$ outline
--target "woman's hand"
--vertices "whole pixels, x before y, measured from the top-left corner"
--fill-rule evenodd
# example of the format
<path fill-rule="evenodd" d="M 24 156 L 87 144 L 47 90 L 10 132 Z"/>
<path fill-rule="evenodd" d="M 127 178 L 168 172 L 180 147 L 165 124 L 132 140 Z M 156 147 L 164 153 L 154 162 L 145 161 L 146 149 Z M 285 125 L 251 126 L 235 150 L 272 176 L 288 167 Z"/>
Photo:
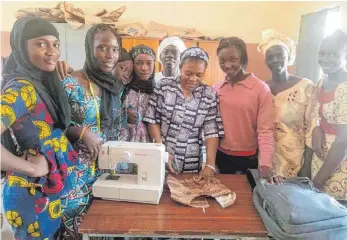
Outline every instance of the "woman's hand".
<path fill-rule="evenodd" d="M 70 66 L 67 61 L 58 61 L 57 63 L 56 70 L 61 81 L 65 79 L 68 75 L 74 71 L 74 69 L 70 67 Z"/>
<path fill-rule="evenodd" d="M 38 154 L 34 156 L 29 154 L 27 158 L 27 161 L 30 162 L 34 169 L 34 171 L 33 172 L 28 174 L 28 176 L 33 177 L 41 177 L 45 176 L 49 173 L 49 169 L 48 162 L 44 155 L 40 154 Z"/>
<path fill-rule="evenodd" d="M 319 179 L 315 178 L 313 181 L 314 187 L 320 190 L 321 191 L 323 191 L 324 187 L 324 182 L 320 181 Z"/>
<path fill-rule="evenodd" d="M 127 119 L 128 123 L 132 124 L 136 124 L 138 120 L 138 115 L 136 111 L 127 110 Z"/>
<path fill-rule="evenodd" d="M 215 172 L 213 169 L 207 166 L 205 166 L 203 170 L 200 172 L 200 176 L 206 181 L 209 182 L 213 182 L 215 178 L 216 173 Z"/>
<path fill-rule="evenodd" d="M 271 184 L 282 184 L 283 182 L 283 178 L 281 176 L 275 175 L 270 167 L 265 166 L 261 166 L 260 169 L 259 168 L 261 178 L 265 179 Z"/>
<path fill-rule="evenodd" d="M 177 169 L 176 171 L 174 168 L 174 163 L 175 165 L 174 160 L 174 156 L 170 154 L 169 153 L 169 157 L 167 165 L 167 169 L 168 169 L 170 173 L 174 174 L 178 174 Z M 176 169 L 179 167 L 177 166 L 176 166 Z"/>
<path fill-rule="evenodd" d="M 320 158 L 323 158 L 324 156 L 324 149 L 326 146 L 325 136 L 324 132 L 321 128 L 320 126 L 316 126 L 313 130 L 312 135 L 312 149 L 315 154 Z"/>
<path fill-rule="evenodd" d="M 103 141 L 99 136 L 88 129 L 87 129 L 84 134 L 82 139 L 83 143 L 87 146 L 87 149 L 91 156 L 92 160 L 95 160 L 97 157 Z"/>

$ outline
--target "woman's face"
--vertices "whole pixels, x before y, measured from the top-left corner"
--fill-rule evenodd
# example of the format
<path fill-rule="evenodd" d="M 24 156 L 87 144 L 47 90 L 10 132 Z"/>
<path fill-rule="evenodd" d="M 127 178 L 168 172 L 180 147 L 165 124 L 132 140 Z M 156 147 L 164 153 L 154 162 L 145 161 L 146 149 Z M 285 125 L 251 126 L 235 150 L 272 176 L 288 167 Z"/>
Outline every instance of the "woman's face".
<path fill-rule="evenodd" d="M 97 60 L 98 65 L 100 69 L 104 72 L 111 72 L 115 67 L 117 63 L 119 56 L 119 46 L 118 41 L 115 35 L 110 31 L 106 30 L 106 31 L 99 32 L 95 34 L 94 39 L 94 54 Z"/>
<path fill-rule="evenodd" d="M 115 74 L 117 79 L 121 80 L 124 85 L 128 83 L 132 80 L 132 75 L 134 67 L 133 61 L 132 60 L 128 60 L 126 61 L 118 62 L 116 65 Z"/>
<path fill-rule="evenodd" d="M 232 46 L 230 47 L 221 49 L 218 54 L 218 58 L 220 67 L 225 74 L 230 78 L 234 78 L 243 67 L 243 65 L 241 61 L 241 53 L 236 47 Z"/>
<path fill-rule="evenodd" d="M 164 69 L 175 69 L 179 66 L 180 62 L 180 53 L 178 48 L 173 45 L 169 45 L 164 49 L 160 55 L 160 59 L 163 65 Z"/>
<path fill-rule="evenodd" d="M 149 79 L 153 73 L 154 69 L 154 60 L 150 55 L 146 54 L 140 54 L 135 58 L 134 63 L 134 70 L 135 74 L 139 77 L 140 80 L 144 80 L 145 81 Z"/>
<path fill-rule="evenodd" d="M 337 44 L 336 41 L 328 40 L 324 40 L 321 45 L 319 51 L 318 62 L 321 68 L 325 74 L 332 74 L 346 68 L 347 48 L 346 44 L 344 47 L 342 44 Z"/>
<path fill-rule="evenodd" d="M 182 88 L 186 89 L 192 92 L 192 91 L 202 83 L 205 75 L 207 65 L 206 62 L 200 59 L 191 59 L 187 58 L 182 64 L 180 70 L 181 75 L 180 76 L 180 81 Z"/>
<path fill-rule="evenodd" d="M 284 47 L 280 46 L 272 46 L 266 51 L 265 56 L 265 60 L 268 67 L 272 73 L 279 74 L 279 73 L 287 71 L 289 59 L 289 54 L 287 50 Z"/>
<path fill-rule="evenodd" d="M 60 57 L 60 42 L 56 37 L 51 35 L 46 35 L 48 36 L 43 36 L 36 38 L 28 40 L 27 43 L 28 59 L 34 66 L 43 71 L 50 72 L 54 71 L 56 67 L 57 62 Z"/>

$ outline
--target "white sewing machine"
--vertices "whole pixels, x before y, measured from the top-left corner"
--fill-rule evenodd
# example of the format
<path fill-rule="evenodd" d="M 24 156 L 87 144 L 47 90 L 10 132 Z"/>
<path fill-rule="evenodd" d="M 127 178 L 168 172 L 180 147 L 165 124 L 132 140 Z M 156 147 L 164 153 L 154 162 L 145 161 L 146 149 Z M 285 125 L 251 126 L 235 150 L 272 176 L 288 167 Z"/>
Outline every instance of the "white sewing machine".
<path fill-rule="evenodd" d="M 137 202 L 154 204 L 158 204 L 162 194 L 165 176 L 165 164 L 168 160 L 168 155 L 163 144 L 151 143 L 141 143 L 117 141 L 108 141 L 102 145 L 98 157 L 100 169 L 104 169 L 117 170 L 114 174 L 105 173 L 100 176 L 92 186 L 92 191 L 94 196 L 109 200 Z"/>

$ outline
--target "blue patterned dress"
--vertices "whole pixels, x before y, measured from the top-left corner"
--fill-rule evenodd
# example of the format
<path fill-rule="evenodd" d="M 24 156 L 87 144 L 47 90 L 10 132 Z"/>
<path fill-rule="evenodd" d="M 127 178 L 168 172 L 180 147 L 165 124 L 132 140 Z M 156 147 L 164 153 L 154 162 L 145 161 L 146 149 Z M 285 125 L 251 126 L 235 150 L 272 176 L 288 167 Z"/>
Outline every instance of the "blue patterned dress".
<path fill-rule="evenodd" d="M 54 122 L 46 106 L 37 93 L 32 83 L 26 80 L 16 80 L 11 83 L 10 87 L 1 93 L 1 120 L 5 127 L 10 129 L 12 137 L 16 140 L 18 149 L 15 154 L 19 156 L 23 153 L 27 152 L 33 155 L 40 153 L 45 156 L 49 164 L 49 172 L 47 176 L 39 178 L 29 177 L 25 175 L 13 172 L 7 172 L 6 180 L 3 191 L 3 204 L 7 219 L 13 229 L 15 239 L 55 239 L 54 236 L 58 230 L 61 223 L 61 219 L 62 209 L 60 197 L 70 190 L 72 186 L 69 176 L 74 166 L 78 162 L 76 153 L 61 130 L 54 127 Z"/>
<path fill-rule="evenodd" d="M 91 158 L 89 154 L 85 152 L 86 146 L 82 141 L 77 141 L 72 145 L 78 154 L 79 160 L 78 166 L 74 168 L 75 176 L 73 180 L 74 188 L 62 199 L 64 227 L 67 235 L 71 235 L 76 234 L 77 229 L 72 226 L 79 226 L 80 216 L 86 212 L 92 200 L 91 186 L 102 172 L 96 167 L 95 175 L 93 177 L 91 169 L 92 169 Z M 117 123 L 113 129 L 107 131 L 99 130 L 97 122 L 97 112 L 94 99 L 89 89 L 86 89 L 79 84 L 73 77 L 67 76 L 62 83 L 68 98 L 71 108 L 73 125 L 81 127 L 88 126 L 92 132 L 96 133 L 105 141 L 110 139 L 114 140 L 118 140 L 122 130 L 126 123 L 121 106 L 121 96 L 114 97 L 113 121 Z M 97 96 L 95 96 L 98 108 L 100 108 L 101 99 Z"/>

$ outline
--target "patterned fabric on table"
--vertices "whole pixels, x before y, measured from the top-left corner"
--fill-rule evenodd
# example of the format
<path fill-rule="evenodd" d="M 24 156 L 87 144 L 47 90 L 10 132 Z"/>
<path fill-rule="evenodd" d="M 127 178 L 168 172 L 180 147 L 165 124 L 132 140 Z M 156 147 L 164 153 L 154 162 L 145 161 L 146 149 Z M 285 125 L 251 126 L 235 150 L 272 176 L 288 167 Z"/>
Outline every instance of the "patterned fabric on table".
<path fill-rule="evenodd" d="M 201 165 L 201 149 L 203 145 L 202 132 L 203 132 L 205 139 L 212 138 L 222 138 L 224 135 L 222 120 L 221 120 L 217 94 L 213 88 L 204 84 L 197 87 L 189 97 L 185 98 L 181 87 L 178 80 L 174 81 L 168 78 L 164 78 L 155 88 L 150 100 L 149 105 L 144 121 L 149 123 L 161 125 L 161 133 L 167 151 L 175 157 L 178 161 L 178 170 L 181 172 L 199 172 Z"/>
<path fill-rule="evenodd" d="M 72 234 L 77 234 L 76 226 L 78 227 L 80 222 L 80 218 L 87 210 L 92 200 L 92 194 L 91 187 L 97 178 L 101 173 L 96 164 L 95 176 L 92 176 L 92 165 L 91 156 L 87 153 L 85 144 L 81 141 L 77 141 L 73 146 L 79 157 L 79 163 L 74 169 L 73 183 L 74 187 L 71 191 L 62 198 L 63 214 L 63 219 L 65 230 L 64 237 L 71 235 L 73 239 L 78 237 Z M 90 130 L 100 136 L 105 141 L 109 139 L 117 140 L 121 134 L 121 130 L 123 126 L 123 120 L 121 113 L 121 109 L 120 96 L 114 98 L 113 122 L 118 121 L 117 127 L 106 131 L 99 131 L 97 123 L 97 112 L 93 97 L 89 89 L 84 89 L 73 77 L 67 77 L 62 83 L 68 98 L 71 110 L 73 124 L 80 127 L 85 126 L 89 126 Z M 96 97 L 98 108 L 100 108 L 101 99 L 97 96 Z"/>
<path fill-rule="evenodd" d="M 275 119 L 275 124 L 276 128 L 275 133 L 276 148 L 273 161 L 275 172 L 284 177 L 293 177 L 297 176 L 303 164 L 305 145 L 311 148 L 312 136 L 312 130 L 316 125 L 317 119 L 312 119 L 312 93 L 314 90 L 314 85 L 309 79 L 301 79 L 299 82 L 290 88 L 277 94 L 274 98 L 276 116 Z"/>
<path fill-rule="evenodd" d="M 326 146 L 324 150 L 324 156 L 322 159 L 313 154 L 312 165 L 312 178 L 314 178 L 322 166 L 327 157 L 332 145 L 336 138 L 336 131 L 337 125 L 347 125 L 347 81 L 340 84 L 337 87 L 334 92 L 325 92 L 322 86 L 324 79 L 318 83 L 317 94 L 318 100 L 315 108 L 314 115 L 321 117 L 320 125 L 325 134 Z M 346 158 L 335 171 L 335 172 L 325 183 L 323 191 L 338 200 L 347 200 L 347 160 Z"/>
<path fill-rule="evenodd" d="M 16 80 L 5 91 L 1 93 L 1 119 L 6 128 L 10 128 L 13 137 L 16 141 L 20 151 L 16 155 L 27 152 L 33 155 L 40 153 L 44 155 L 49 163 L 49 173 L 47 177 L 35 178 L 26 176 L 22 174 L 8 172 L 3 192 L 3 201 L 6 218 L 12 227 L 15 239 L 54 239 L 54 235 L 58 231 L 61 221 L 62 208 L 60 199 L 62 195 L 69 191 L 72 187 L 70 180 L 71 171 L 78 162 L 76 153 L 63 133 L 61 129 L 55 128 L 53 120 L 45 104 L 37 93 L 33 85 L 29 82 L 25 80 Z M 32 148 L 32 144 L 38 142 L 39 146 Z"/>
<path fill-rule="evenodd" d="M 204 180 L 201 176 L 195 176 L 189 179 L 182 180 L 178 180 L 171 175 L 168 175 L 167 180 L 166 180 L 170 190 L 171 194 L 171 198 L 176 201 L 185 205 L 198 208 L 205 208 L 209 207 L 206 197 L 207 196 L 215 198 L 218 203 L 224 208 L 228 207 L 234 204 L 236 198 L 236 194 L 226 187 L 217 179 L 213 182 L 208 182 Z"/>

